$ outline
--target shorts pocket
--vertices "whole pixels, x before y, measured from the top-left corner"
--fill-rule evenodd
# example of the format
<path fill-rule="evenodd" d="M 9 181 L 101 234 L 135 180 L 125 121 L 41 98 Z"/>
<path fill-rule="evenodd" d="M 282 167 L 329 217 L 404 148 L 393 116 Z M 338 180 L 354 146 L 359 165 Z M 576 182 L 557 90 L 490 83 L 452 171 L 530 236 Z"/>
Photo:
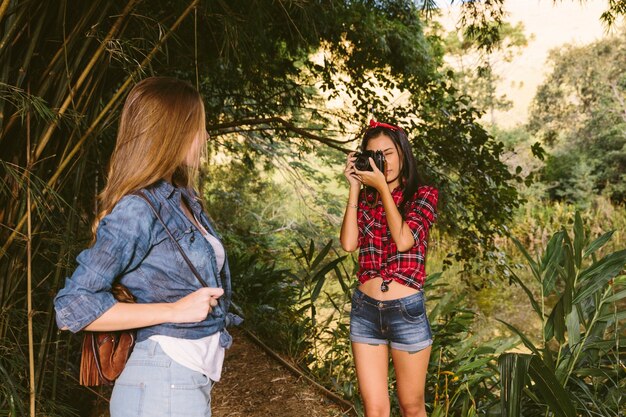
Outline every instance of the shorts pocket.
<path fill-rule="evenodd" d="M 413 323 L 418 323 L 424 321 L 426 317 L 425 307 L 423 299 L 418 299 L 420 300 L 415 300 L 405 304 L 405 303 L 401 304 L 401 310 L 403 318 L 407 321 Z"/>

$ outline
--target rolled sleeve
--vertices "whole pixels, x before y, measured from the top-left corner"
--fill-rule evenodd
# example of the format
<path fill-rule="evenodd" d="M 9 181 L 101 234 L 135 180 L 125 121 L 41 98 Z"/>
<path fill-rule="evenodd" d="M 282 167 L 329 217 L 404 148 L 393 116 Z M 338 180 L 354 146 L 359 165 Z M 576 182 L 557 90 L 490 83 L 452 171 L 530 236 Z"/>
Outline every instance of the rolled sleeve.
<path fill-rule="evenodd" d="M 405 222 L 410 229 L 415 241 L 415 246 L 427 239 L 429 230 L 431 226 L 435 221 L 437 216 L 436 211 L 438 199 L 438 190 L 432 187 L 426 186 L 419 188 L 406 216 Z"/>
<path fill-rule="evenodd" d="M 117 302 L 111 292 L 111 287 L 115 279 L 138 266 L 149 250 L 152 238 L 151 233 L 154 219 L 146 202 L 136 196 L 126 196 L 116 205 L 111 213 L 103 218 L 99 224 L 94 245 L 80 253 L 77 258 L 78 265 L 72 276 L 65 279 L 65 285 L 56 296 L 54 301 L 57 325 L 61 328 L 66 328 L 73 332 L 78 332 L 102 315 Z"/>

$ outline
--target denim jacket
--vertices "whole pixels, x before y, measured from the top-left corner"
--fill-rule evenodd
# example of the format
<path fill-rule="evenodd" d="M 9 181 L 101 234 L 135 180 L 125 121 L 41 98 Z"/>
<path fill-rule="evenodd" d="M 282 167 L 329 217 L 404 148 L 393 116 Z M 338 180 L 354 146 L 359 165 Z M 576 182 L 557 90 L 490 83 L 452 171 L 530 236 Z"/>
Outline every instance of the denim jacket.
<path fill-rule="evenodd" d="M 120 200 L 109 214 L 100 221 L 94 245 L 80 253 L 77 258 L 78 266 L 72 276 L 66 279 L 64 288 L 60 290 L 54 301 L 58 326 L 77 333 L 117 303 L 111 292 L 112 283 L 117 279 L 129 289 L 139 303 L 169 303 L 174 302 L 200 288 L 200 284 L 146 201 L 135 195 L 127 195 Z M 195 195 L 187 189 L 178 188 L 162 180 L 141 191 L 155 204 L 163 220 L 172 234 L 209 287 L 222 287 L 225 293 L 204 321 L 196 323 L 167 323 L 141 328 L 137 332 L 137 342 L 143 341 L 153 335 L 164 335 L 187 339 L 198 339 L 221 331 L 221 345 L 227 348 L 230 344 L 230 337 L 225 330 L 227 323 L 239 324 L 242 318 L 228 313 L 231 297 L 231 280 L 227 258 L 219 275 L 214 250 L 198 229 L 187 217 L 181 209 L 181 196 L 185 197 L 193 213 L 209 233 L 219 238 Z"/>

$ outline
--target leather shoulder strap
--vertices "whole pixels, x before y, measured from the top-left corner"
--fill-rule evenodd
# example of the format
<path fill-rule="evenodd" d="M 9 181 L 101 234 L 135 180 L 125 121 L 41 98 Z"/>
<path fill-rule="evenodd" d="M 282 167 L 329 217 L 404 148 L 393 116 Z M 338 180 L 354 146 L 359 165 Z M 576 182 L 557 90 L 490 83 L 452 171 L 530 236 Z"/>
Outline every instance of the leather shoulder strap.
<path fill-rule="evenodd" d="M 174 245 L 178 250 L 187 264 L 194 275 L 203 287 L 209 287 L 206 283 L 201 277 L 199 273 L 187 256 L 182 248 L 178 242 L 174 237 L 159 214 L 153 202 L 141 191 L 135 191 L 130 194 L 138 196 L 142 198 L 147 202 L 159 221 L 160 221 L 169 237 Z"/>

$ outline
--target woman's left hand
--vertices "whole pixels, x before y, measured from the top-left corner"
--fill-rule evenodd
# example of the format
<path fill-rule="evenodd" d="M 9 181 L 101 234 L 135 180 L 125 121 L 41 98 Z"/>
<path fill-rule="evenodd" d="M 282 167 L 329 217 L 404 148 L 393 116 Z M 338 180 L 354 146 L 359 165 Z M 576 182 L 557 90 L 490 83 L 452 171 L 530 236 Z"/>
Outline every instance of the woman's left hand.
<path fill-rule="evenodd" d="M 373 159 L 370 156 L 369 161 L 373 171 L 363 171 L 355 170 L 355 173 L 364 185 L 373 187 L 380 192 L 384 189 L 387 185 L 385 174 L 378 169 Z"/>

